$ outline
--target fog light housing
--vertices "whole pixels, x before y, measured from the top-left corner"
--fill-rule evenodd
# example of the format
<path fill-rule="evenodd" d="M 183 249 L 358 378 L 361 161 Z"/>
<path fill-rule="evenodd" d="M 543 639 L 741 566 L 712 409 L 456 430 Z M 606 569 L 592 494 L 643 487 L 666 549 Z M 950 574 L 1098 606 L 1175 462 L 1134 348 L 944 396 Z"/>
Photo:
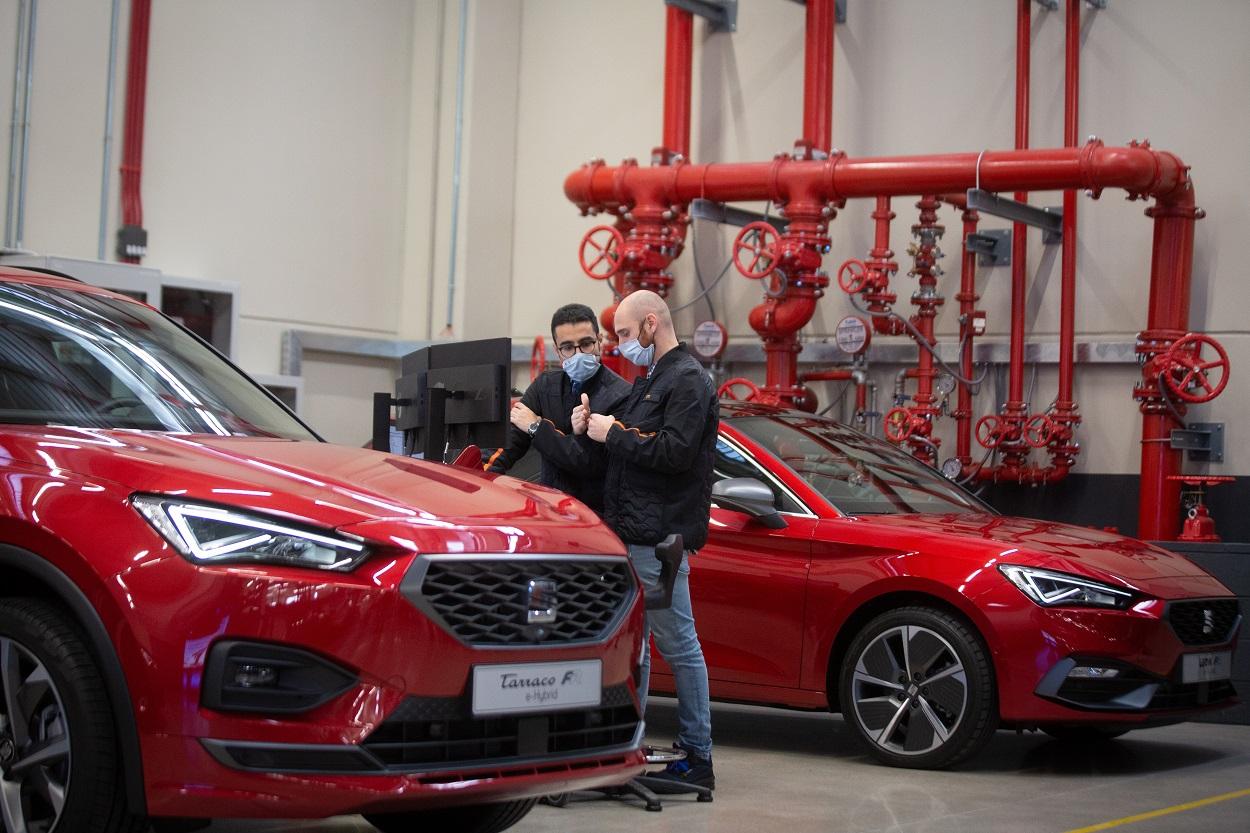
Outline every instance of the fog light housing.
<path fill-rule="evenodd" d="M 308 651 L 279 645 L 226 640 L 212 645 L 206 662 L 201 689 L 201 702 L 204 707 L 221 711 L 272 713 L 300 713 L 310 711 L 352 688 L 357 682 L 356 675 Z"/>
<path fill-rule="evenodd" d="M 1111 667 L 1096 666 L 1088 665 L 1076 665 L 1067 675 L 1068 678 L 1096 679 L 1108 679 L 1117 677 L 1120 673 L 1120 669 Z"/>

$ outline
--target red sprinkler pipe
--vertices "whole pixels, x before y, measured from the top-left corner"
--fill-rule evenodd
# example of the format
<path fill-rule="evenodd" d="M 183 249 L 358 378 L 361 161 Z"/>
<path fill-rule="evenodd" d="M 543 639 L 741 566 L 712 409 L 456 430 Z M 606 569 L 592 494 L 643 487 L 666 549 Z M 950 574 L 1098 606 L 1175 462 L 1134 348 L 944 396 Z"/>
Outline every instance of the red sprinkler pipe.
<path fill-rule="evenodd" d="M 124 227 L 142 228 L 143 216 L 140 190 L 144 132 L 144 117 L 151 0 L 132 0 L 128 49 L 128 59 L 123 158 L 120 168 L 120 182 L 122 221 Z M 131 263 L 140 263 L 140 255 L 122 254 L 121 261 Z M 141 247 L 130 251 L 143 251 Z"/>
<path fill-rule="evenodd" d="M 960 374 L 965 379 L 972 379 L 975 330 L 976 304 L 980 297 L 976 291 L 976 277 L 977 253 L 969 248 L 967 239 L 978 231 L 979 213 L 968 209 L 964 199 L 961 217 L 963 225 L 960 290 L 956 297 L 960 307 L 960 336 L 962 348 L 960 360 Z M 961 380 L 958 384 L 958 403 L 953 415 L 957 424 L 956 455 L 966 472 L 972 461 L 971 455 L 972 397 L 971 386 Z"/>
<path fill-rule="evenodd" d="M 918 288 L 910 300 L 918 309 L 910 320 L 924 343 L 918 345 L 918 360 L 915 375 L 917 387 L 913 400 L 915 404 L 910 410 L 913 418 L 909 439 L 913 455 L 937 466 L 937 448 L 940 444 L 940 438 L 933 436 L 933 423 L 939 415 L 932 385 L 937 374 L 931 350 L 935 347 L 935 317 L 944 300 L 937 292 L 938 269 L 936 262 L 939 255 L 938 242 L 944 232 L 944 227 L 937 223 L 937 210 L 940 204 L 936 196 L 924 196 L 915 204 L 920 211 L 918 223 L 912 226 L 912 233 L 918 239 L 914 249 L 914 266 L 912 272 L 918 279 Z"/>
<path fill-rule="evenodd" d="M 1027 406 L 1024 400 L 1024 357 L 1026 329 L 1025 317 L 1027 298 L 1027 225 L 1013 222 L 1012 251 L 1011 314 L 1009 342 L 1009 376 L 1008 397 L 1002 416 L 1008 440 L 1003 443 L 1004 466 L 1011 468 L 1023 465 L 1029 450 L 1023 439 L 1023 426 L 1027 416 Z M 1015 95 L 1015 146 L 1019 151 L 1029 147 L 1031 29 L 1031 0 L 1017 0 L 1016 82 Z M 1024 202 L 1028 196 L 1027 191 L 1019 190 L 1013 195 L 1017 201 Z"/>
<path fill-rule="evenodd" d="M 1081 419 L 1073 395 L 1075 340 L 1076 270 L 1077 244 L 1077 193 L 1070 188 L 1063 193 L 1061 281 L 1061 301 L 1059 335 L 1058 393 L 1052 416 L 1056 429 L 1048 446 L 1054 464 L 1071 468 L 1080 448 L 1074 441 L 1074 432 Z M 1078 142 L 1079 98 L 1080 3 L 1069 2 L 1066 9 L 1065 32 L 1065 109 L 1064 142 L 1066 147 L 1076 147 Z"/>
<path fill-rule="evenodd" d="M 891 209 L 891 198 L 887 196 L 877 196 L 875 210 L 871 213 L 875 226 L 874 245 L 865 263 L 866 272 L 862 294 L 868 310 L 872 315 L 872 325 L 875 332 L 884 335 L 902 335 L 906 330 L 904 324 L 898 317 L 888 315 L 897 299 L 897 294 L 889 290 L 890 276 L 898 271 L 898 264 L 892 260 L 894 253 L 890 248 L 890 225 L 896 215 Z"/>
<path fill-rule="evenodd" d="M 835 0 L 809 0 L 806 5 L 804 102 L 803 135 L 798 144 L 827 156 L 832 149 L 832 116 L 834 53 L 834 34 L 836 23 Z"/>
<path fill-rule="evenodd" d="M 691 127 L 691 108 L 693 17 L 691 13 L 673 5 L 667 6 L 663 132 L 663 149 L 669 153 L 679 155 L 684 159 L 689 159 Z M 663 162 L 668 163 L 672 158 L 665 158 Z"/>

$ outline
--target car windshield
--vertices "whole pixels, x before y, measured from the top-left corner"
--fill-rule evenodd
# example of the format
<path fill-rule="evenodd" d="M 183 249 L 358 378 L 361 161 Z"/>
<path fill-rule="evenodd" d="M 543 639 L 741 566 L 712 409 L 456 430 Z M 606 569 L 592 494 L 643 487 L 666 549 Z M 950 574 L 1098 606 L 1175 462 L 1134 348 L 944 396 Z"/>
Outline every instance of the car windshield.
<path fill-rule="evenodd" d="M 826 419 L 793 415 L 733 417 L 728 423 L 781 461 L 822 495 L 839 511 L 848 515 L 932 513 L 983 513 L 991 510 L 938 473 L 890 445 Z"/>
<path fill-rule="evenodd" d="M 143 305 L 109 297 L 39 285 L 0 282 L 0 423 L 127 429 L 227 436 L 258 436 L 316 440 L 314 435 L 256 384 L 213 351 L 159 313 Z"/>

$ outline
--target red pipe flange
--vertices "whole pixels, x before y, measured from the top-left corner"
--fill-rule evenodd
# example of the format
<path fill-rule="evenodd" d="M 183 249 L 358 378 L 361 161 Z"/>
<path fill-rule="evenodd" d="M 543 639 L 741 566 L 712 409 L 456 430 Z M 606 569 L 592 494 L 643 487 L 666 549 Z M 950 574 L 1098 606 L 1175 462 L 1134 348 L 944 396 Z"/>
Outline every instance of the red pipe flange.
<path fill-rule="evenodd" d="M 1209 402 L 1218 396 L 1226 386 L 1230 376 L 1230 363 L 1226 351 L 1215 339 L 1203 333 L 1190 333 L 1175 342 L 1165 355 L 1163 362 L 1164 369 L 1163 380 L 1170 391 L 1185 402 L 1197 404 Z M 1209 345 L 1216 355 L 1212 361 L 1204 361 L 1202 357 L 1203 349 Z M 1212 382 L 1210 377 L 1216 371 L 1220 372 L 1218 381 Z"/>
<path fill-rule="evenodd" d="M 624 238 L 618 229 L 607 225 L 600 225 L 591 229 L 583 236 L 579 251 L 579 263 L 584 273 L 589 277 L 596 280 L 606 280 L 615 275 L 620 268 Z"/>
<path fill-rule="evenodd" d="M 733 263 L 744 277 L 755 280 L 762 279 L 772 274 L 778 261 L 777 248 L 780 238 L 775 228 L 767 222 L 757 221 L 744 226 L 736 236 L 733 246 Z M 751 259 L 749 265 L 744 265 L 742 257 L 744 251 L 750 253 Z"/>

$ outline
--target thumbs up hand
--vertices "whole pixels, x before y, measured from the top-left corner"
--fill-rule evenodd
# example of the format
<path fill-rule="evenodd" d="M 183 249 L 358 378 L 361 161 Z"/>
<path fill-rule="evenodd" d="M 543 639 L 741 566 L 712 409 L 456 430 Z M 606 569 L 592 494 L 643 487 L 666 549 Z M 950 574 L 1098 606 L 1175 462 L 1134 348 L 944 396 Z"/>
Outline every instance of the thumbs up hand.
<path fill-rule="evenodd" d="M 588 424 L 590 412 L 589 396 L 585 393 L 581 393 L 581 404 L 575 407 L 571 415 L 572 427 L 575 435 L 580 435 L 586 432 Z"/>

